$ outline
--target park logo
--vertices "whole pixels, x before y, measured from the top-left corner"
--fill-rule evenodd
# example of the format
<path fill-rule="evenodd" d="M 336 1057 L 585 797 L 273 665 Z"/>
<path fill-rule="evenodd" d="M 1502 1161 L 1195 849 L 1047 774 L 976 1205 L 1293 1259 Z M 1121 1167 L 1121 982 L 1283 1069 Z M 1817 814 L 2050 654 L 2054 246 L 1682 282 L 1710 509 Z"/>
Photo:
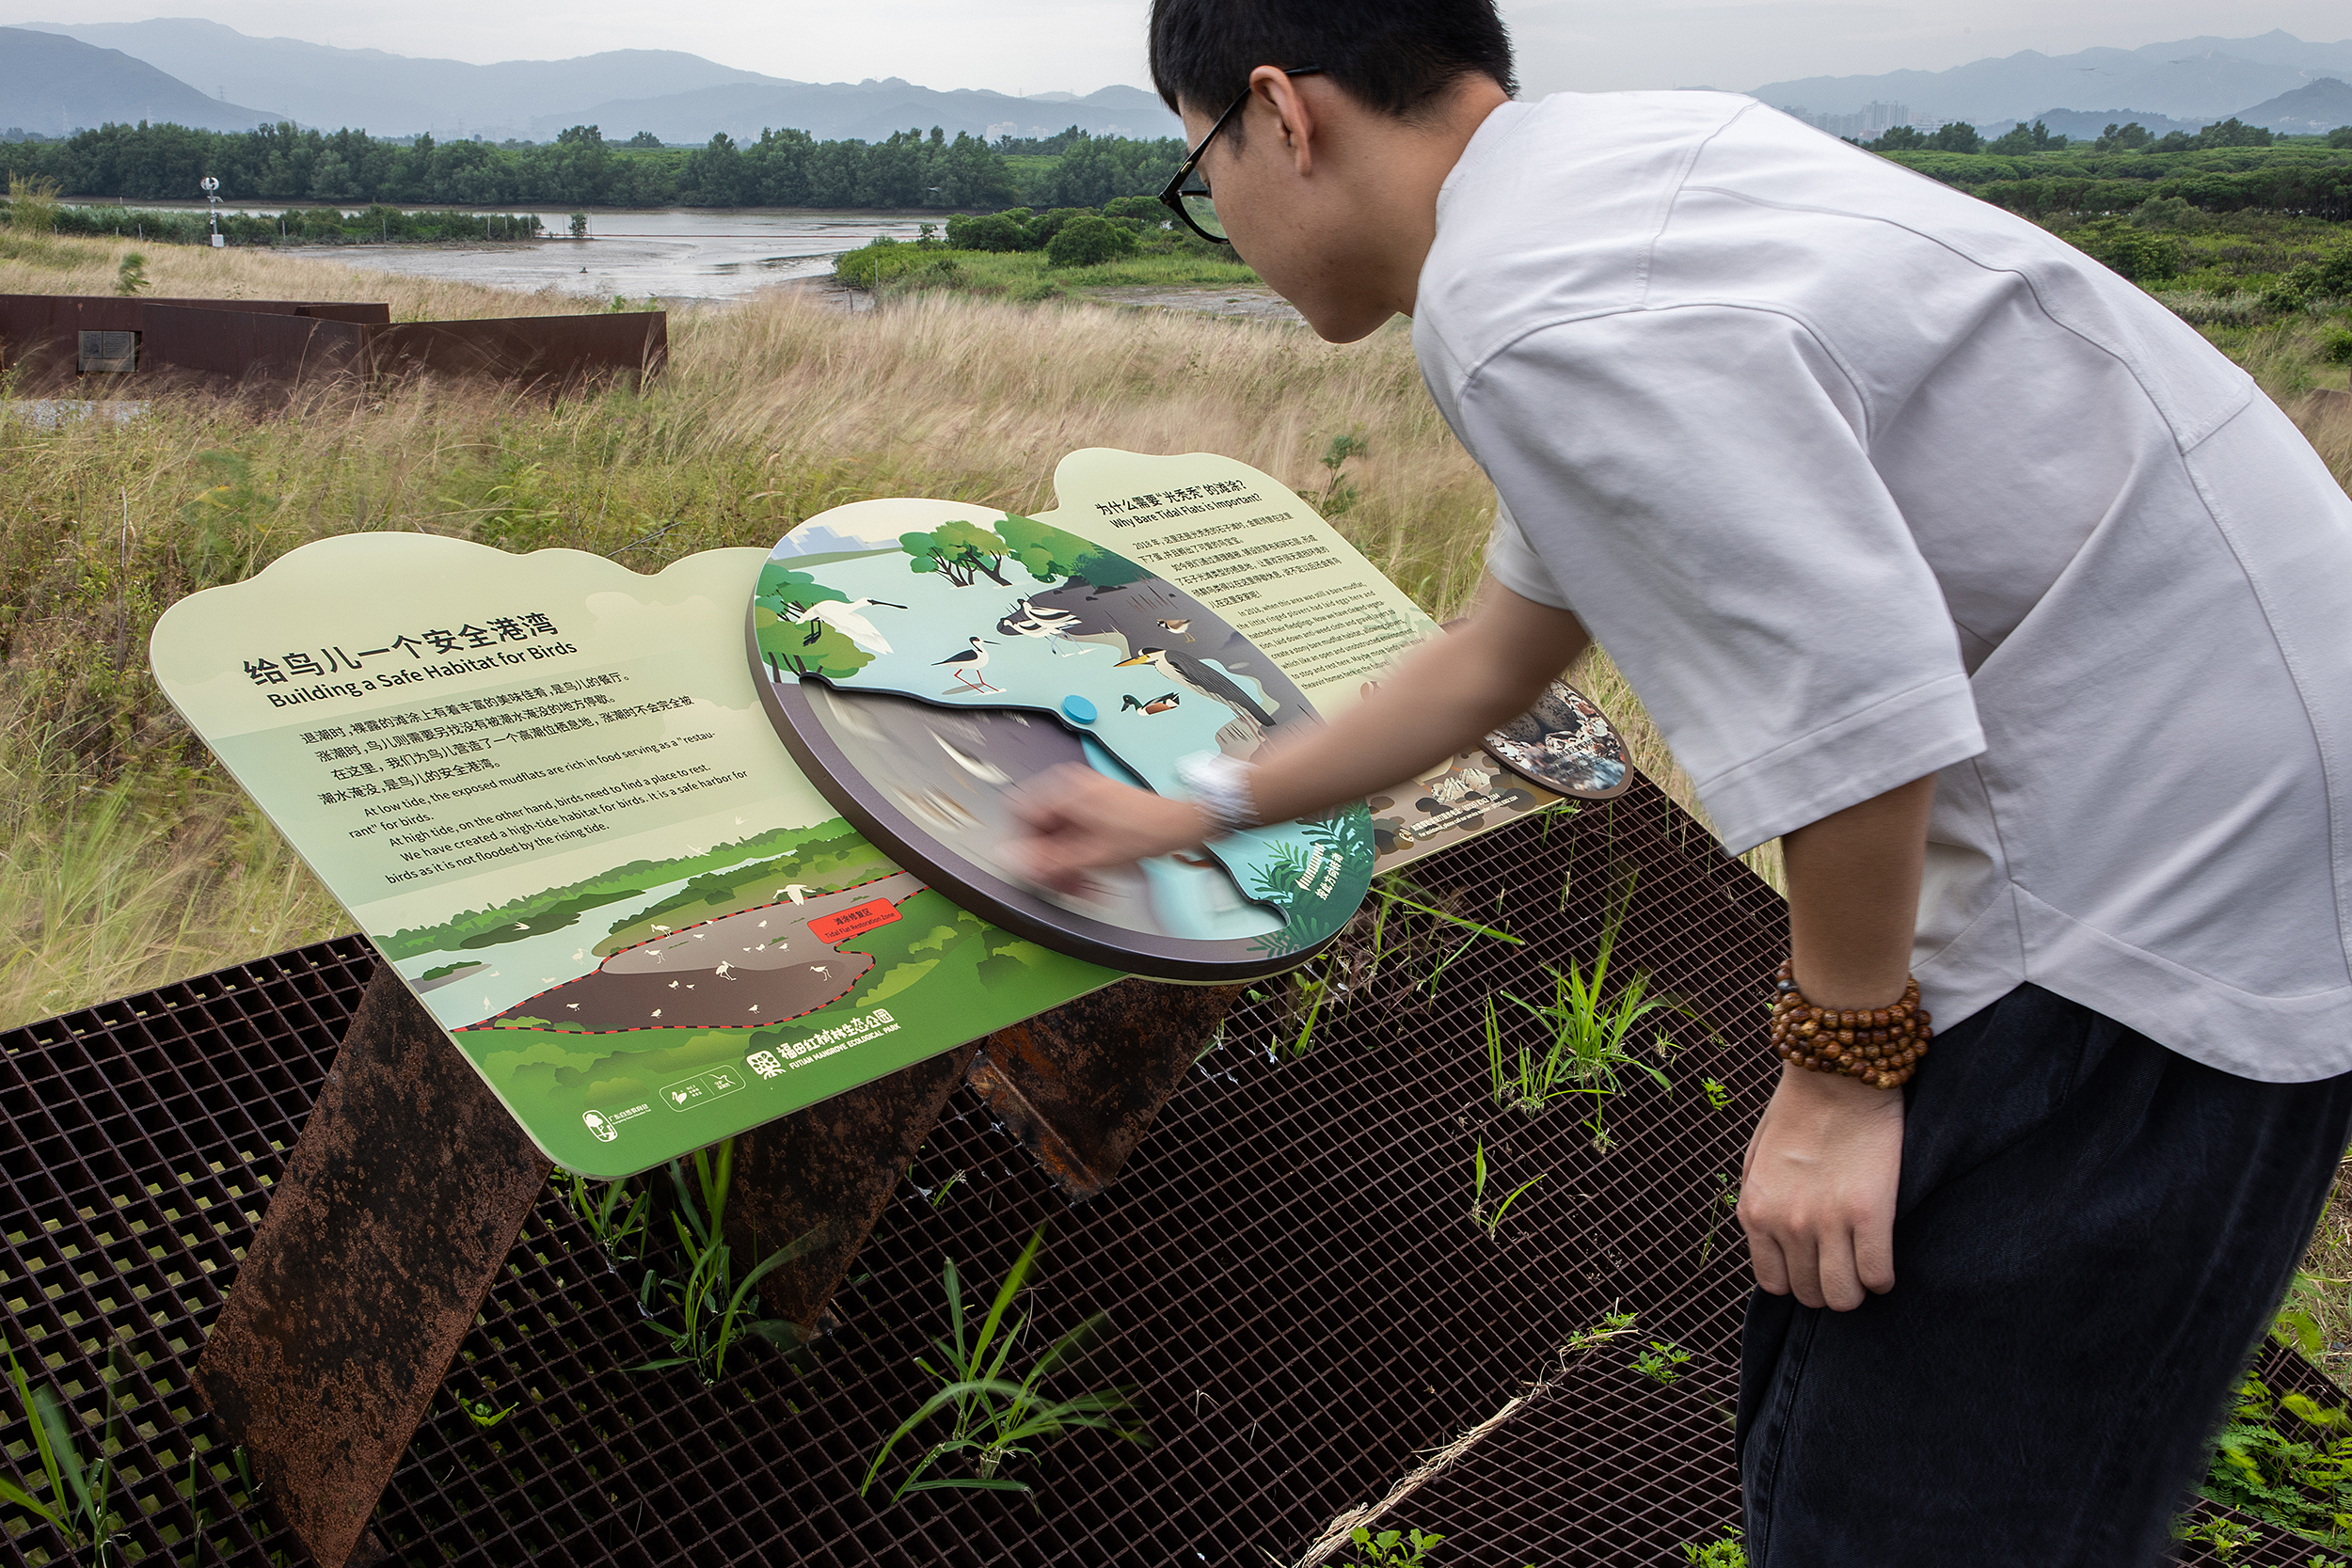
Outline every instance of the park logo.
<path fill-rule="evenodd" d="M 583 1111 L 581 1119 L 591 1133 L 602 1142 L 610 1143 L 616 1140 L 619 1134 L 619 1124 L 650 1112 L 650 1102 L 641 1102 L 624 1110 L 609 1114 L 594 1109 Z"/>

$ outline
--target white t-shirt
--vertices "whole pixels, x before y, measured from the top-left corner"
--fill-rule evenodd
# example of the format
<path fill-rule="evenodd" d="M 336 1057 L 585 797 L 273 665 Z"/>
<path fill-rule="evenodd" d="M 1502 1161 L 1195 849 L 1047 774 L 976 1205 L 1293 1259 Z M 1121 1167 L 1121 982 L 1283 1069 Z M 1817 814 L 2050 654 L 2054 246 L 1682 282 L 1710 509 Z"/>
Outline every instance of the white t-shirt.
<path fill-rule="evenodd" d="M 2256 1080 L 2304 1081 L 2352 1069 L 2352 504 L 2291 423 L 2245 374 L 2144 293 L 2034 225 L 1733 94 L 1664 92 L 1560 96 L 1494 111 L 1444 184 L 1413 336 L 1429 389 L 1505 503 L 1486 564 L 1506 587 L 1575 612 L 1623 670 L 1737 850 L 1927 774 L 1939 775 L 1914 964 L 1931 1012 L 1953 1023 L 2027 980 L 2083 1003 L 2189 1056 Z"/>

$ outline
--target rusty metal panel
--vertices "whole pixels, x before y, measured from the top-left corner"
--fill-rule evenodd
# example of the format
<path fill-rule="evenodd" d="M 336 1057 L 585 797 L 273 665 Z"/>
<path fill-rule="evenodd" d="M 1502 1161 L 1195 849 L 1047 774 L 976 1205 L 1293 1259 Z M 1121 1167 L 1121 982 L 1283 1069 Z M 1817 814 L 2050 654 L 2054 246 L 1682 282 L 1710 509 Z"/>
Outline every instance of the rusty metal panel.
<path fill-rule="evenodd" d="M 228 311 L 210 308 L 150 305 L 144 311 L 146 365 L 151 370 L 173 369 L 219 374 L 239 378 L 305 379 L 356 372 L 365 361 L 368 326 L 286 312 Z"/>
<path fill-rule="evenodd" d="M 371 333 L 372 369 L 380 376 L 426 372 L 482 376 L 536 386 L 566 387 L 602 377 L 631 373 L 647 379 L 661 372 L 667 358 L 666 311 L 402 323 Z"/>
<path fill-rule="evenodd" d="M 375 971 L 192 1377 L 202 1402 L 251 1456 L 256 1474 L 318 1564 L 340 1568 L 355 1557 L 373 1511 L 547 1180 L 550 1167 L 389 964 Z"/>
<path fill-rule="evenodd" d="M 250 315 L 305 317 L 362 326 L 389 325 L 389 306 L 379 303 L 136 298 L 99 295 L 0 294 L 0 368 L 18 370 L 24 386 L 44 385 L 75 375 L 80 371 L 78 335 L 87 331 L 144 331 L 149 311 L 180 309 Z M 142 368 L 151 371 L 171 367 L 150 352 Z M 226 372 L 242 375 L 246 367 L 240 364 Z"/>
<path fill-rule="evenodd" d="M 132 373 L 138 369 L 141 334 L 135 331 L 85 329 L 78 332 L 78 367 L 80 373 Z"/>
<path fill-rule="evenodd" d="M 794 1323 L 811 1338 L 820 1332 L 831 1298 L 977 1050 L 977 1042 L 902 1069 L 746 1133 L 737 1139 L 734 1188 L 728 1201 L 725 1228 L 728 1243 L 748 1265 L 820 1227 L 824 1234 L 817 1246 L 766 1276 L 760 1291 L 771 1315 Z"/>
<path fill-rule="evenodd" d="M 1094 1197 L 1109 1186 L 1190 1068 L 1209 1047 L 1243 988 L 1182 986 L 1129 978 L 991 1036 L 970 1069 L 969 1083 L 1003 1124 L 1027 1147 L 1068 1196 L 1077 1200 Z"/>

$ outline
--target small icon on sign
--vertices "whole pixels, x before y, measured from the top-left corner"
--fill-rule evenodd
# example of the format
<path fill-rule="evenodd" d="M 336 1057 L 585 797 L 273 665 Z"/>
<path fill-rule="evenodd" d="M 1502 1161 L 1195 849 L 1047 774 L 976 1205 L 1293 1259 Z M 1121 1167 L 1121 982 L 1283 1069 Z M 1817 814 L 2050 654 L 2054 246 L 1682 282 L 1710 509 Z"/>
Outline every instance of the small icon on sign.
<path fill-rule="evenodd" d="M 617 1129 L 599 1112 L 592 1109 L 582 1113 L 582 1119 L 588 1130 L 600 1141 L 611 1143 L 618 1137 Z"/>
<path fill-rule="evenodd" d="M 674 1083 L 661 1088 L 660 1096 L 673 1111 L 681 1112 L 698 1103 L 707 1097 L 707 1090 L 699 1074 L 697 1077 Z"/>

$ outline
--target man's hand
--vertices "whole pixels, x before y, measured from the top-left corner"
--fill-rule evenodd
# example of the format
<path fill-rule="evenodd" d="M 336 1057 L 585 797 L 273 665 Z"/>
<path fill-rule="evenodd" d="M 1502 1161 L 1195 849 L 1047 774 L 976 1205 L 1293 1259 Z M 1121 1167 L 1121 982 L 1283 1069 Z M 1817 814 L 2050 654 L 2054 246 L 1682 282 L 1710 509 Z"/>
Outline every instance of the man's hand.
<path fill-rule="evenodd" d="M 1030 836 L 1005 844 L 1000 851 L 1010 867 L 1043 886 L 1067 894 L 1085 891 L 1089 869 L 1120 865 L 1201 844 L 1209 827 L 1198 805 L 1123 784 L 1078 764 L 1066 764 L 1038 777 L 1012 800 L 1014 810 L 1030 830 Z"/>
<path fill-rule="evenodd" d="M 1286 718 L 1271 744 L 1251 759 L 1250 794 L 1258 816 L 1266 822 L 1301 817 L 1397 784 L 1431 764 L 1481 743 L 1486 733 L 1525 711 L 1588 642 L 1574 615 L 1524 598 L 1484 578 L 1473 612 L 1458 629 L 1415 650 L 1362 701 L 1322 725 Z M 1014 803 L 1030 834 L 999 847 L 1007 865 L 1044 886 L 1068 893 L 1084 889 L 1088 870 L 1119 865 L 1199 844 L 1211 827 L 1195 804 L 1137 790 L 1072 765 L 1040 776 Z"/>
<path fill-rule="evenodd" d="M 1784 1067 L 1783 1077 L 1746 1149 L 1737 1215 L 1750 1243 L 1753 1271 L 1760 1288 L 1772 1294 L 1793 1293 L 1807 1307 L 1850 1310 L 1863 1304 L 1867 1292 L 1884 1293 L 1895 1285 L 1892 1232 L 1902 1147 L 1904 1101 L 1900 1091 L 1879 1090 L 1839 1076 Z"/>

